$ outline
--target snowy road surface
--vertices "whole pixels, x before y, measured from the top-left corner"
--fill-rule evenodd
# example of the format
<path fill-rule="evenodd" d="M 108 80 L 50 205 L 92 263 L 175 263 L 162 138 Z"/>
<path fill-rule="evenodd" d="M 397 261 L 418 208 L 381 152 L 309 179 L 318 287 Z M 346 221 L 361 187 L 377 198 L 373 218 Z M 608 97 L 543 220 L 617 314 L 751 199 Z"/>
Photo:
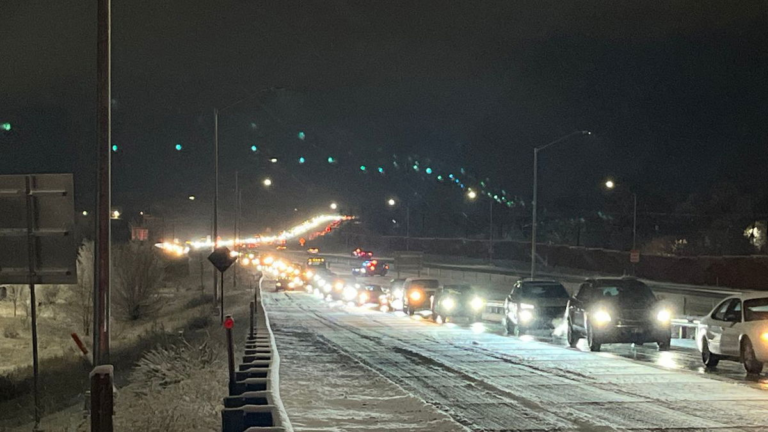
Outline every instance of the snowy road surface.
<path fill-rule="evenodd" d="M 715 429 L 740 430 L 768 430 L 768 392 L 766 383 L 745 381 L 734 365 L 727 365 L 723 374 L 705 374 L 677 361 L 695 357 L 690 350 L 681 349 L 659 354 L 645 347 L 635 349 L 617 345 L 617 352 L 592 353 L 529 337 L 516 338 L 499 335 L 480 324 L 470 326 L 434 324 L 430 321 L 361 308 L 333 305 L 306 293 L 263 293 L 283 362 L 280 389 L 296 430 L 416 430 L 447 431 L 458 430 L 541 430 L 564 429 L 591 431 L 621 429 L 645 430 L 658 429 L 696 430 Z M 639 360 L 627 358 L 629 348 Z"/>

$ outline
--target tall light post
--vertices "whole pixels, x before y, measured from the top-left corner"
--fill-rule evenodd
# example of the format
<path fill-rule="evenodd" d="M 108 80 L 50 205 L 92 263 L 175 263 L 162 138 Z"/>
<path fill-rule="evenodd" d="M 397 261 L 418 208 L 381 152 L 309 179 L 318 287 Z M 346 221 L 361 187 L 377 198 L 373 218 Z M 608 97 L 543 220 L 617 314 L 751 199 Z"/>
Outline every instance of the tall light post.
<path fill-rule="evenodd" d="M 493 254 L 494 250 L 493 245 L 493 204 L 494 200 L 489 197 L 489 263 L 493 264 Z M 473 189 L 469 189 L 467 193 L 467 198 L 472 201 L 476 199 L 478 195 Z"/>
<path fill-rule="evenodd" d="M 534 148 L 533 173 L 533 192 L 532 213 L 531 256 L 531 278 L 536 278 L 536 260 L 537 256 L 536 252 L 537 236 L 537 218 L 538 196 L 538 153 L 543 150 L 577 135 L 589 135 L 592 133 L 588 131 L 575 131 L 542 146 Z"/>
<path fill-rule="evenodd" d="M 633 198 L 633 227 L 632 250 L 636 250 L 637 228 L 637 194 L 635 191 L 631 191 Z M 609 179 L 604 182 L 605 187 L 610 190 L 614 190 L 617 186 L 617 185 L 613 180 Z"/>
<path fill-rule="evenodd" d="M 213 250 L 218 246 L 218 212 L 219 190 L 219 138 L 218 125 L 219 111 L 225 111 L 247 100 L 254 98 L 262 93 L 274 91 L 280 89 L 273 87 L 269 87 L 258 91 L 247 96 L 221 109 L 213 108 L 214 120 L 214 186 L 213 219 Z M 213 287 L 214 295 L 214 304 L 218 304 L 216 302 L 218 291 L 218 279 L 215 271 L 213 275 L 214 281 Z"/>
<path fill-rule="evenodd" d="M 406 251 L 409 251 L 410 227 L 410 208 L 408 204 L 405 204 L 406 210 Z M 397 201 L 393 198 L 389 198 L 387 203 L 391 208 L 397 205 Z"/>

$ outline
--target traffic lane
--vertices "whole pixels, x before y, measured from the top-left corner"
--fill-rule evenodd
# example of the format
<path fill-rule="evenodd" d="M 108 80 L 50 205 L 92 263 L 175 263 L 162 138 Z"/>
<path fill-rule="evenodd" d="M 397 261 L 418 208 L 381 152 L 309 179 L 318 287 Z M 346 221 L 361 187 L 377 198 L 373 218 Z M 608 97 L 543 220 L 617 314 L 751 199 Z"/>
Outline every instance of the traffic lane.
<path fill-rule="evenodd" d="M 303 312 L 302 322 L 337 349 L 346 353 L 446 412 L 459 422 L 475 430 L 516 429 L 576 429 L 587 430 L 621 428 L 647 429 L 664 428 L 723 428 L 768 427 L 768 393 L 744 385 L 722 382 L 701 374 L 665 368 L 620 357 L 611 353 L 592 353 L 542 342 L 533 338 L 504 337 L 472 327 L 437 325 L 427 320 L 375 312 L 360 308 L 334 307 L 309 295 L 291 295 Z"/>
<path fill-rule="evenodd" d="M 706 369 L 702 364 L 700 355 L 694 341 L 689 339 L 672 339 L 672 348 L 668 351 L 659 351 L 655 343 L 649 343 L 641 345 L 629 344 L 603 344 L 602 351 L 616 356 L 673 370 L 684 370 L 706 375 L 715 379 L 730 382 L 737 382 L 760 389 L 768 389 L 768 377 L 747 375 L 740 363 L 731 361 L 722 361 L 715 369 Z M 532 332 L 524 337 L 560 346 L 568 346 L 561 329 L 554 334 L 548 330 Z M 357 282 L 364 283 L 378 284 L 389 288 L 391 277 L 358 277 Z M 505 335 L 503 327 L 499 323 L 483 322 L 483 331 L 499 335 Z M 578 350 L 589 351 L 586 340 L 582 339 L 579 343 Z M 458 320 L 458 323 L 449 323 L 445 326 L 463 326 L 467 328 L 473 327 Z M 462 281 L 440 280 L 444 283 L 460 283 Z M 334 265 L 334 270 L 342 271 L 345 267 Z M 571 284 L 565 284 L 567 288 L 575 289 Z M 406 314 L 396 313 L 404 316 Z"/>

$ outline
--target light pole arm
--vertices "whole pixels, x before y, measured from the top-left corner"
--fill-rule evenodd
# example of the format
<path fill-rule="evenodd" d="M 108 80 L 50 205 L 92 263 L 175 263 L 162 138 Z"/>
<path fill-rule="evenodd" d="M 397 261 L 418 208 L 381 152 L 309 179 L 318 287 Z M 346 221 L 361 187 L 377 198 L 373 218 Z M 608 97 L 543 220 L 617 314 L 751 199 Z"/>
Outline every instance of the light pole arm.
<path fill-rule="evenodd" d="M 540 151 L 566 140 L 567 139 L 573 136 L 578 135 L 591 135 L 591 132 L 587 131 L 575 131 L 571 133 L 561 137 L 549 143 L 539 147 L 535 148 L 536 151 Z"/>

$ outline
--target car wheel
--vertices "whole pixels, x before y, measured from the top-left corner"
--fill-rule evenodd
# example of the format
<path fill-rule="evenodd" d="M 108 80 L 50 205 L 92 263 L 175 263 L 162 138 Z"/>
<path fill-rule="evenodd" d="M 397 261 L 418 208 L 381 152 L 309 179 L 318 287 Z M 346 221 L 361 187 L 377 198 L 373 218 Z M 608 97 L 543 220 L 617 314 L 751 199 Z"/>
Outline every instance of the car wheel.
<path fill-rule="evenodd" d="M 571 322 L 569 318 L 567 325 L 567 340 L 570 347 L 575 348 L 577 345 L 580 338 L 576 335 L 575 331 Z"/>
<path fill-rule="evenodd" d="M 748 374 L 761 374 L 763 367 L 763 363 L 757 360 L 755 352 L 751 342 L 747 337 L 742 341 L 741 348 L 741 358 L 745 369 Z"/>
<path fill-rule="evenodd" d="M 587 338 L 590 351 L 595 352 L 599 352 L 601 349 L 601 344 L 595 334 L 591 324 L 588 323 L 587 330 Z"/>
<path fill-rule="evenodd" d="M 670 350 L 671 344 L 671 336 L 669 336 L 664 339 L 660 341 L 657 341 L 658 349 L 660 351 L 666 351 Z"/>
<path fill-rule="evenodd" d="M 713 368 L 717 366 L 720 360 L 720 356 L 712 353 L 711 352 L 708 347 L 708 343 L 705 337 L 702 343 L 701 355 L 703 364 L 708 368 Z"/>

